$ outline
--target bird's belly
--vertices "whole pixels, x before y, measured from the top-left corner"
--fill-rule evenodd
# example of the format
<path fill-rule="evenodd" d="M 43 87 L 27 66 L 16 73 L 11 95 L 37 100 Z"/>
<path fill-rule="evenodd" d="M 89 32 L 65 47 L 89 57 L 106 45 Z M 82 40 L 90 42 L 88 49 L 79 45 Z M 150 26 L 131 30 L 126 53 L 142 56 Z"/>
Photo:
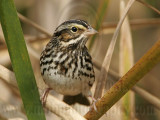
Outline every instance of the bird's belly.
<path fill-rule="evenodd" d="M 40 62 L 41 69 L 41 73 L 46 84 L 55 91 L 64 95 L 69 95 L 73 96 L 81 93 L 84 95 L 89 96 L 90 94 L 90 89 L 92 86 L 94 82 L 95 76 L 94 77 L 94 72 L 90 56 L 87 54 L 86 53 L 73 51 L 72 53 L 68 54 L 64 54 L 61 52 L 57 53 L 56 57 L 53 59 L 49 58 L 41 59 L 41 64 Z"/>
<path fill-rule="evenodd" d="M 81 86 L 82 82 L 81 84 L 82 81 L 78 78 L 67 77 L 61 74 L 53 74 L 56 72 L 51 71 L 53 72 L 47 72 L 43 75 L 43 79 L 44 79 L 46 84 L 51 88 L 57 92 L 64 95 L 72 95 L 70 96 L 76 95 L 82 92 L 82 84 Z"/>

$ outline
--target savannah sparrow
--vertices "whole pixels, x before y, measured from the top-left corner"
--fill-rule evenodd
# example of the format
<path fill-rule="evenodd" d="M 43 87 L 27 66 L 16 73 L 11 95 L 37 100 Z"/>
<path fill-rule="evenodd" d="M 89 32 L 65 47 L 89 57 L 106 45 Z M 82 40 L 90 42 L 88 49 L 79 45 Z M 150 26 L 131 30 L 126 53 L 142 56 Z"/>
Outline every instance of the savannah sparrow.
<path fill-rule="evenodd" d="M 82 20 L 70 20 L 63 23 L 57 27 L 54 33 L 52 38 L 46 46 L 45 50 L 43 51 L 41 55 L 40 60 L 41 73 L 45 83 L 49 86 L 42 98 L 42 100 L 46 97 L 50 89 L 52 89 L 61 94 L 66 95 L 69 97 L 64 97 L 64 101 L 68 103 L 68 104 L 72 104 L 73 102 L 68 100 L 70 99 L 69 98 L 75 99 L 71 96 L 80 96 L 82 97 L 77 99 L 78 102 L 82 104 L 86 104 L 85 103 L 81 103 L 81 98 L 82 98 L 87 97 L 92 96 L 90 89 L 92 86 L 95 80 L 95 76 L 91 57 L 86 46 L 85 45 L 90 35 L 97 33 L 86 21 Z"/>

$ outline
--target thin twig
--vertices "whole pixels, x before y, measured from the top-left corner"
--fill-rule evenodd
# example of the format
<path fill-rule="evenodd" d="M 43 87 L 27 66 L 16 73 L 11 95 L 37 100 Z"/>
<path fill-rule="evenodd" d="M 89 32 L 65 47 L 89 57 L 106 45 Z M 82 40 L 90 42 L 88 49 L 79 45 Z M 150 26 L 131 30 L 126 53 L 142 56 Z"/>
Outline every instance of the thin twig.
<path fill-rule="evenodd" d="M 1 56 L 0 60 L 0 64 L 6 65 L 5 66 L 10 64 L 10 59 L 7 49 L 4 49 L 0 51 L 0 56 Z M 2 56 L 3 56 L 3 57 L 2 58 Z"/>
<path fill-rule="evenodd" d="M 130 20 L 130 24 L 132 28 L 135 27 L 144 27 L 154 25 L 160 25 L 160 19 L 158 18 L 151 18 L 149 19 L 138 19 Z M 115 29 L 117 25 L 117 23 L 113 22 L 108 23 L 106 22 L 105 22 L 102 27 L 101 32 L 104 34 L 111 34 L 115 32 Z"/>
<path fill-rule="evenodd" d="M 131 90 L 139 95 L 154 106 L 155 107 L 160 110 L 160 99 L 153 95 L 148 92 L 142 88 L 136 85 L 131 89 Z M 115 84 L 121 77 L 117 74 L 117 73 L 110 69 L 108 75 L 111 76 L 111 77 Z M 94 67 L 98 70 L 100 70 L 101 66 L 100 63 L 99 63 L 94 60 L 93 61 Z"/>
<path fill-rule="evenodd" d="M 79 120 L 87 120 L 83 117 L 75 110 L 70 106 L 54 97 L 51 95 L 50 94 L 47 98 L 46 105 L 45 107 L 49 110 L 62 118 L 66 120 L 76 120 L 74 119 Z"/>
<path fill-rule="evenodd" d="M 12 84 L 13 86 L 17 87 L 17 85 L 14 73 L 4 67 L 0 65 L 0 78 L 1 78 L 7 82 L 8 84 Z M 141 92 L 140 94 L 139 90 L 135 90 L 138 88 L 133 87 L 133 89 L 131 89 L 141 96 L 146 100 L 151 103 L 159 109 L 160 109 L 160 100 L 146 91 L 141 88 L 144 92 Z M 54 101 L 56 100 L 57 100 L 57 99 L 53 97 L 50 94 L 49 97 L 48 96 L 47 101 L 53 101 L 51 102 L 47 102 L 46 107 L 48 109 L 52 111 L 52 112 L 56 111 L 56 114 L 59 116 L 60 116 L 62 111 L 57 112 L 59 111 L 57 111 L 59 109 L 55 106 L 60 106 L 59 105 L 60 104 L 62 103 L 59 103 L 59 99 L 58 101 Z M 109 75 L 110 75 L 114 78 L 112 79 L 116 81 L 115 82 L 120 78 L 118 74 L 117 75 L 114 71 L 110 70 L 109 71 Z M 95 66 L 99 71 L 101 67 L 101 65 L 99 63 L 94 60 L 93 61 L 93 62 Z M 65 106 L 61 106 L 61 110 L 63 108 L 68 108 L 68 106 L 65 107 Z M 67 110 L 64 109 L 64 111 L 68 112 L 67 111 Z M 63 105 L 66 104 L 62 102 Z M 154 97 L 152 100 L 152 96 Z M 139 88 L 141 87 L 136 86 Z M 54 103 L 58 103 L 58 105 L 57 104 Z"/>
<path fill-rule="evenodd" d="M 30 25 L 42 33 L 43 33 L 50 37 L 53 35 L 51 34 L 48 32 L 46 31 L 48 30 L 46 30 L 34 22 L 25 17 L 19 13 L 18 14 L 18 18 L 19 16 L 20 20 Z"/>
<path fill-rule="evenodd" d="M 131 22 L 134 26 L 134 24 L 139 24 L 139 25 L 144 22 L 147 24 L 148 23 L 153 23 L 154 25 L 154 21 L 157 21 L 157 25 L 159 22 L 158 23 L 159 19 L 152 19 L 154 20 L 150 19 L 152 20 L 148 19 L 150 20 L 146 20 L 146 23 L 145 20 L 134 20 Z M 154 95 L 152 95 L 146 91 L 144 92 L 146 92 L 150 95 L 148 95 L 148 98 L 147 98 L 143 96 L 145 94 L 142 93 L 141 95 L 140 93 L 136 91 L 137 93 L 138 94 L 149 102 L 152 103 L 152 102 L 157 104 L 152 104 L 155 106 L 159 105 L 158 104 L 158 101 L 157 103 L 154 101 L 154 98 L 153 101 L 149 101 L 148 99 L 153 97 L 150 97 Z M 109 75 L 113 77 L 113 81 L 114 79 L 116 83 L 116 80 L 120 79 L 120 77 L 117 73 L 112 70 L 109 70 Z M 13 77 L 13 75 L 9 76 L 4 76 L 9 74 L 4 74 L 2 73 L 4 72 L 0 72 L 0 76 L 4 78 L 4 80 L 12 80 L 16 77 Z M 93 63 L 95 68 L 99 70 L 101 69 L 101 64 L 100 64 L 93 59 Z M 35 52 L 36 54 L 37 55 L 33 54 L 33 55 L 36 59 L 40 59 L 37 57 L 39 54 Z M 15 80 L 13 81 L 6 81 L 11 84 L 11 83 L 14 84 L 16 84 L 11 82 L 15 82 Z M 29 48 L 29 54 L 33 49 L 33 47 L 31 51 L 29 46 L 28 50 Z M 160 109 L 160 106 L 157 108 Z M 47 32 L 46 30 L 45 32 Z M 5 71 L 4 73 L 6 73 Z M 9 57 L 8 58 L 9 60 Z M 0 70 L 1 71 L 1 68 Z"/>
<path fill-rule="evenodd" d="M 65 120 L 75 120 L 76 117 L 76 120 L 85 120 L 85 118 L 83 117 L 71 107 L 65 103 L 59 100 L 51 95 L 48 95 L 46 105 L 45 107 L 52 112 L 56 114 Z M 0 66 L 0 78 L 1 78 L 7 82 L 8 84 L 12 84 L 13 86 L 17 87 L 16 79 L 14 73 L 9 70 L 1 65 Z"/>
<path fill-rule="evenodd" d="M 153 95 L 141 88 L 137 86 L 135 86 L 131 89 L 138 94 L 150 103 L 159 110 L 160 110 L 160 99 Z"/>
<path fill-rule="evenodd" d="M 140 3 L 141 3 L 147 7 L 151 9 L 157 13 L 160 14 L 160 11 L 151 5 L 147 3 L 142 1 L 143 0 L 135 0 L 138 1 Z"/>
<path fill-rule="evenodd" d="M 99 67 L 99 66 L 98 65 L 98 67 Z M 143 97 L 143 96 L 142 95 L 142 97 Z"/>
<path fill-rule="evenodd" d="M 24 35 L 25 40 L 30 43 L 39 42 L 45 41 L 51 38 L 52 37 L 44 36 L 30 36 L 26 35 L 28 36 Z"/>
<path fill-rule="evenodd" d="M 14 105 L 7 104 L 1 100 L 0 101 L 0 115 L 1 117 L 6 119 L 7 120 L 12 120 L 10 119 L 15 120 L 27 120 L 27 118 L 21 111 L 20 113 L 20 108 L 17 108 L 17 106 L 12 106 Z"/>
<path fill-rule="evenodd" d="M 2 30 L 1 23 L 0 24 L 0 40 L 3 44 L 5 42 L 4 37 Z"/>
<path fill-rule="evenodd" d="M 17 87 L 17 82 L 16 81 L 15 74 L 6 68 L 1 65 L 0 66 L 0 78 L 4 79 L 7 83 L 11 84 L 16 87 Z"/>
<path fill-rule="evenodd" d="M 136 19 L 130 20 L 130 23 L 131 27 L 140 26 L 146 26 L 155 25 L 159 25 L 160 23 L 160 19 L 158 18 L 152 18 L 148 19 Z M 102 28 L 102 30 L 110 28 L 116 28 L 117 24 L 118 23 L 113 22 L 107 23 L 108 22 L 104 22 Z"/>
<path fill-rule="evenodd" d="M 40 54 L 38 54 L 38 53 L 35 49 L 30 46 L 28 42 L 25 44 L 27 44 L 27 48 L 30 54 L 37 60 L 39 60 L 40 56 Z"/>
<path fill-rule="evenodd" d="M 109 68 L 113 52 L 117 38 L 122 24 L 129 10 L 135 1 L 136 0 L 130 0 L 127 5 L 125 10 L 122 16 L 122 17 L 119 22 L 115 32 L 113 36 L 107 52 L 103 62 L 100 74 L 98 80 L 94 96 L 96 98 L 100 98 L 102 95 L 102 91 L 103 91 L 107 76 L 107 75 Z"/>
<path fill-rule="evenodd" d="M 109 89 L 101 99 L 96 102 L 96 106 L 97 110 L 96 112 L 94 109 L 92 109 L 84 116 L 89 120 L 96 120 L 98 119 L 118 101 L 122 96 L 126 94 L 129 90 L 130 89 L 146 74 L 154 67 L 160 62 L 160 40 L 156 42 L 148 52 L 144 54 L 144 55 L 129 71 L 117 82 Z"/>
<path fill-rule="evenodd" d="M 154 19 L 146 19 L 142 20 L 144 19 L 138 20 L 131 20 L 131 25 L 140 25 L 145 24 L 143 25 L 152 24 L 159 24 L 160 22 L 160 20 L 158 19 L 152 18 Z M 4 72 L 0 72 L 0 76 L 6 80 L 10 80 L 8 81 L 7 82 L 11 84 L 16 85 L 16 83 L 13 83 L 17 81 L 12 79 L 16 78 L 12 75 L 8 73 L 9 74 L 4 74 L 2 73 Z M 113 78 L 113 80 L 117 80 L 121 78 L 120 77 L 117 73 L 112 70 L 109 70 L 109 76 L 110 74 Z M 148 93 L 146 94 L 150 94 L 148 96 L 148 98 L 145 98 L 146 97 L 142 96 L 144 95 L 143 93 L 141 94 L 137 91 L 136 90 L 137 94 L 141 95 L 141 97 L 142 97 L 146 99 L 148 101 L 151 103 L 153 102 L 155 103 L 155 102 L 154 99 L 150 101 L 147 99 L 149 98 L 152 98 L 151 96 L 154 96 L 152 95 L 146 91 L 144 89 L 142 90 Z M 93 59 L 93 63 L 96 69 L 97 68 L 99 70 L 101 69 L 101 65 Z M 111 26 L 115 27 L 118 25 L 114 23 L 112 24 L 114 25 L 110 25 L 107 27 L 113 27 Z M 38 54 L 37 52 L 35 56 L 33 55 L 36 59 L 40 59 L 36 56 L 38 56 Z M 157 104 L 160 102 L 160 100 L 158 98 L 158 100 L 159 102 L 157 102 L 156 104 L 152 104 L 155 106 L 159 105 Z M 44 32 L 47 33 L 49 35 L 50 33 L 46 31 Z M 33 49 L 32 47 L 32 50 L 28 50 L 31 52 Z M 39 27 L 43 29 L 45 29 L 41 27 L 41 26 Z M 160 106 L 157 108 L 160 109 Z M 141 87 L 135 86 L 139 88 Z M 3 70 L 7 71 L 4 69 L 3 69 Z M 9 76 L 5 76 L 8 75 L 10 75 Z M 104 26 L 105 28 L 105 23 Z M 34 25 L 33 27 L 35 27 Z M 29 47 L 28 49 L 30 49 Z M 4 73 L 6 73 L 5 71 Z M 134 88 L 133 90 L 135 90 Z M 1 68 L 0 70 L 1 71 Z"/>

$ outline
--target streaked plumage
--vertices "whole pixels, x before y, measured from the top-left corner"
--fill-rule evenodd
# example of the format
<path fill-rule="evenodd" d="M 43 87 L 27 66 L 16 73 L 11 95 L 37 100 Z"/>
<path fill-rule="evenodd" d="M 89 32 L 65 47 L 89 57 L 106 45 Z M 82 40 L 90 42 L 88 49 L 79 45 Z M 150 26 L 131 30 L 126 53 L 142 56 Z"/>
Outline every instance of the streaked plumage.
<path fill-rule="evenodd" d="M 70 20 L 63 23 L 59 26 L 56 29 L 51 40 L 50 41 L 46 46 L 45 50 L 42 53 L 40 59 L 41 74 L 46 84 L 51 88 L 57 92 L 64 95 L 68 95 L 72 96 L 77 95 L 81 93 L 86 96 L 91 96 L 90 88 L 91 88 L 95 80 L 95 76 L 91 57 L 88 52 L 88 50 L 85 45 L 88 39 L 88 36 L 95 33 L 95 30 L 86 22 L 82 20 Z"/>

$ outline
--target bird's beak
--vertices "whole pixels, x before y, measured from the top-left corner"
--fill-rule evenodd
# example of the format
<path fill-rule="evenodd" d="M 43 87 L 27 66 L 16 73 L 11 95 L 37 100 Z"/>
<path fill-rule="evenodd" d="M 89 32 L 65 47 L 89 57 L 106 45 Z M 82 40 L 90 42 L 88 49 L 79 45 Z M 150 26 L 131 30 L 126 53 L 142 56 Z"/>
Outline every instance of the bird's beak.
<path fill-rule="evenodd" d="M 89 27 L 88 30 L 86 30 L 84 34 L 87 36 L 88 36 L 98 33 L 96 30 L 91 27 Z"/>

